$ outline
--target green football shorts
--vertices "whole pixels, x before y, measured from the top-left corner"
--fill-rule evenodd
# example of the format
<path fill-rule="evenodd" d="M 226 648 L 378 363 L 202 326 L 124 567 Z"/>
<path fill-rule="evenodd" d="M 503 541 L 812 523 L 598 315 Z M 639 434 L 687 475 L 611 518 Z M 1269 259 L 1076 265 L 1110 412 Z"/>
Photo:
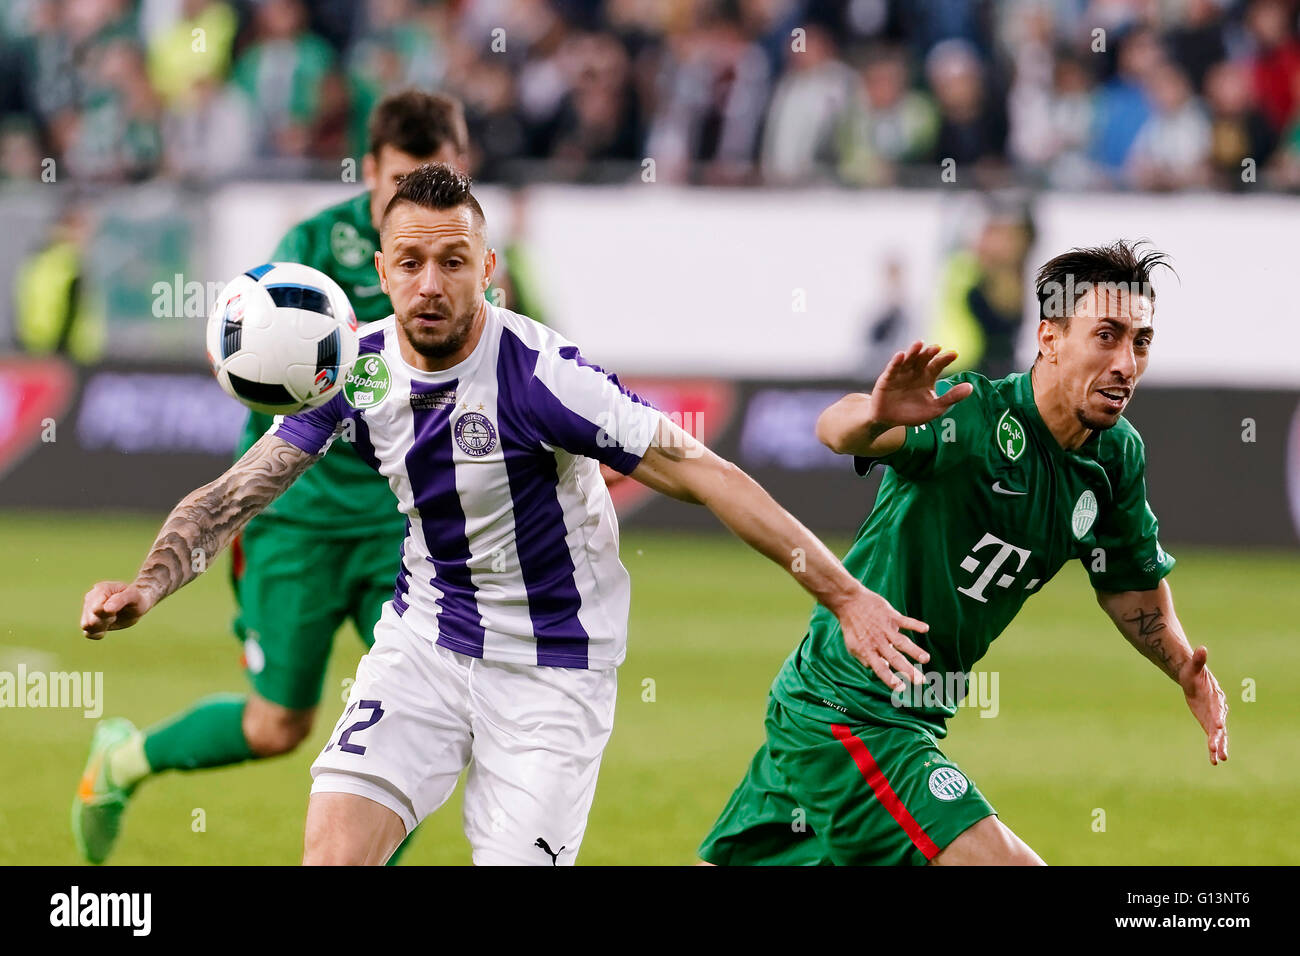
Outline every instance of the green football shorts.
<path fill-rule="evenodd" d="M 236 636 L 243 642 L 245 668 L 255 693 L 290 710 L 311 708 L 319 702 L 335 633 L 350 618 L 367 648 L 373 643 L 373 630 L 384 604 L 393 597 L 402 540 L 400 533 L 345 537 L 323 535 L 321 531 L 263 517 L 250 523 L 233 546 L 232 574 L 238 611 L 233 625 Z"/>
<path fill-rule="evenodd" d="M 967 828 L 996 812 L 974 785 L 938 748 L 934 736 L 923 731 L 880 724 L 835 725 L 804 715 L 769 697 L 765 742 L 699 851 L 702 860 L 720 865 L 924 865 Z"/>

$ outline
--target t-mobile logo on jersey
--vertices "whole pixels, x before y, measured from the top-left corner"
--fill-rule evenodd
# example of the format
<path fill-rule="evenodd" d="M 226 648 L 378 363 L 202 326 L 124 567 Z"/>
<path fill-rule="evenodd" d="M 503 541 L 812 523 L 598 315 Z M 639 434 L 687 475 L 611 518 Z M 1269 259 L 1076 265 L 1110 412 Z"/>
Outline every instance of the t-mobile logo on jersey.
<path fill-rule="evenodd" d="M 980 570 L 982 560 L 974 555 L 988 548 L 998 545 L 998 550 L 988 562 L 974 582 L 966 587 L 959 587 L 958 591 L 982 603 L 989 602 L 984 592 L 1004 565 L 1014 556 L 1019 559 L 1014 571 L 1021 571 L 1032 552 L 1007 543 L 987 532 L 960 563 L 961 569 L 972 574 Z M 1003 573 L 996 579 L 996 586 L 1007 589 L 1016 581 L 1013 574 Z M 1034 588 L 1039 582 L 1039 578 L 1033 578 L 1025 586 L 1025 591 Z"/>

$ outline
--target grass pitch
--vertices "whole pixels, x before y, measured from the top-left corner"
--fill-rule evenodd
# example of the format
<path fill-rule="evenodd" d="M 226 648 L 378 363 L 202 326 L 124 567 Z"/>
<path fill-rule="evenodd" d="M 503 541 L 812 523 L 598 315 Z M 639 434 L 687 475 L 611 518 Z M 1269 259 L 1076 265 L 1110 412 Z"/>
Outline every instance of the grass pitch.
<path fill-rule="evenodd" d="M 1300 774 L 1294 737 L 1300 712 L 1300 671 L 1293 666 L 1300 601 L 1294 554 L 1197 551 L 1172 547 L 1180 563 L 1170 580 L 1190 640 L 1210 645 L 1210 663 L 1230 699 L 1230 761 L 1211 768 L 1202 734 L 1176 687 L 1127 644 L 1097 607 L 1081 567 L 1070 565 L 1026 607 L 978 668 L 999 673 L 999 712 L 992 720 L 961 707 L 943 747 L 981 787 L 1006 822 L 1050 864 L 1300 864 L 1300 825 L 1293 810 Z M 582 864 L 687 864 L 761 741 L 766 690 L 782 661 L 804 632 L 811 601 L 783 573 L 730 537 L 624 532 L 622 556 L 634 579 L 628 662 L 621 668 L 619 708 L 582 851 Z M 162 518 L 0 514 L 0 537 L 5 546 L 0 671 L 103 671 L 104 716 L 123 715 L 146 727 L 211 692 L 245 688 L 229 626 L 232 610 L 226 561 L 155 609 L 141 625 L 96 643 L 81 639 L 77 625 L 82 594 L 96 580 L 132 575 Z M 299 861 L 310 764 L 336 719 L 362 646 L 349 630 L 337 640 L 317 728 L 300 750 L 284 758 L 213 771 L 168 774 L 145 783 L 133 801 L 113 864 L 291 864 Z M 78 710 L 0 708 L 0 864 L 79 863 L 68 827 L 68 811 L 94 723 Z M 466 864 L 470 853 L 461 829 L 459 792 L 425 824 L 403 863 Z"/>

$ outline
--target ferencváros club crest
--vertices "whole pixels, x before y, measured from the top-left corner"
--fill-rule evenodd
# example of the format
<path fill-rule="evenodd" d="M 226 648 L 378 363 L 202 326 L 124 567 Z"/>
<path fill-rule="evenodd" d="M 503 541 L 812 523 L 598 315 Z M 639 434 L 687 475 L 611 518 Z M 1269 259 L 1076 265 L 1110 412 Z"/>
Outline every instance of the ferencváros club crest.
<path fill-rule="evenodd" d="M 933 796 L 942 801 L 948 802 L 956 800 L 965 795 L 968 789 L 968 782 L 962 773 L 953 767 L 938 767 L 931 772 L 928 783 L 929 788 Z"/>
<path fill-rule="evenodd" d="M 1098 502 L 1092 490 L 1085 490 L 1077 501 L 1072 514 L 1072 529 L 1076 539 L 1081 539 L 1086 535 L 1093 525 L 1098 513 Z"/>
<path fill-rule="evenodd" d="M 383 358 L 376 354 L 362 354 L 354 363 L 346 376 L 343 388 L 344 399 L 355 408 L 360 409 L 374 407 L 384 400 L 391 388 L 391 375 Z"/>
<path fill-rule="evenodd" d="M 998 420 L 995 430 L 995 439 L 998 446 L 1010 461 L 1016 461 L 1024 452 L 1026 445 L 1025 429 L 1008 407 Z"/>
<path fill-rule="evenodd" d="M 491 453 L 497 444 L 497 436 L 492 422 L 483 414 L 476 412 L 466 412 L 454 424 L 454 437 L 458 445 L 464 453 L 472 457 L 482 457 Z"/>

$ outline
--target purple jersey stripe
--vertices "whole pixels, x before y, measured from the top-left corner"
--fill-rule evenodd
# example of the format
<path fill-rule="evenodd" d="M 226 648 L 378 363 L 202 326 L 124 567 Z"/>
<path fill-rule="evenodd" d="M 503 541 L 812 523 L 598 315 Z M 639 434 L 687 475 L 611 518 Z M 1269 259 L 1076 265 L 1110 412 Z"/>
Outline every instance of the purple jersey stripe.
<path fill-rule="evenodd" d="M 399 549 L 399 570 L 395 586 L 393 603 L 399 617 L 405 613 L 409 606 L 407 599 L 409 588 L 409 573 L 405 564 L 405 543 L 411 532 L 411 526 L 409 518 L 406 523 L 406 528 L 402 543 Z"/>
<path fill-rule="evenodd" d="M 469 656 L 482 657 L 484 634 L 468 563 L 470 551 L 466 533 L 466 519 L 456 486 L 449 407 L 412 407 L 414 437 L 405 464 L 424 538 L 435 573 L 431 583 L 439 590 L 438 644 Z M 455 388 L 456 381 L 440 384 L 411 382 L 412 396 Z"/>
<path fill-rule="evenodd" d="M 285 416 L 275 430 L 275 435 L 309 454 L 318 455 L 332 437 L 338 424 L 352 410 L 346 404 L 341 390 L 323 405 L 292 416 Z"/>
<path fill-rule="evenodd" d="M 507 328 L 502 333 L 501 354 L 498 372 L 501 394 L 507 394 L 510 388 L 514 388 L 516 401 L 527 402 L 527 416 L 534 426 L 531 430 L 536 439 L 561 448 L 573 454 L 593 458 L 626 475 L 631 473 L 640 463 L 640 456 L 627 452 L 600 426 L 569 408 L 533 374 L 539 355 Z M 521 389 L 526 397 L 518 396 Z"/>
<path fill-rule="evenodd" d="M 557 353 L 564 359 L 572 361 L 581 366 L 590 368 L 606 377 L 626 396 L 639 404 L 659 410 L 654 404 L 623 386 L 615 373 L 609 372 L 602 367 L 586 360 L 580 353 L 576 346 L 567 346 L 557 349 Z"/>
<path fill-rule="evenodd" d="M 378 471 L 380 466 L 364 416 L 359 410 L 353 410 L 351 415 L 354 425 L 353 449 L 362 460 L 373 469 Z M 394 508 L 398 503 L 394 501 Z"/>
<path fill-rule="evenodd" d="M 558 481 L 555 456 L 540 452 L 525 403 L 531 403 L 532 393 L 520 385 L 531 381 L 538 353 L 528 348 L 507 329 L 502 336 L 498 365 L 498 421 L 513 506 L 517 552 L 528 599 L 529 611 L 537 646 L 537 665 L 584 668 L 588 666 L 588 636 L 577 615 L 582 601 L 574 577 L 574 567 L 565 538 L 566 529 L 557 491 Z"/>

